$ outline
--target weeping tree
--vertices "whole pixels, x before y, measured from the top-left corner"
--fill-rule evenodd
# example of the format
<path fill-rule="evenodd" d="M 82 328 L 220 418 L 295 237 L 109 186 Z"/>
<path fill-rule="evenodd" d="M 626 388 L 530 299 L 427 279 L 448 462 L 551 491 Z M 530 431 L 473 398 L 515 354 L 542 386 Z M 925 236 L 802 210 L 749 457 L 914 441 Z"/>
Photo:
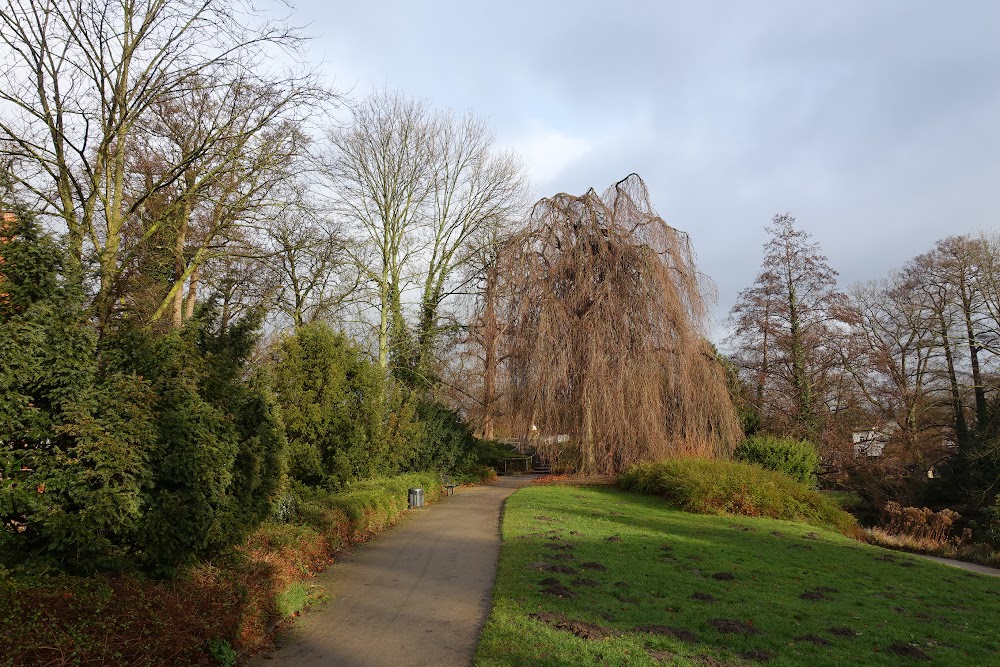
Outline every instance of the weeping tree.
<path fill-rule="evenodd" d="M 731 448 L 742 434 L 727 388 L 724 370 L 703 333 L 706 314 L 704 276 L 697 271 L 688 236 L 667 224 L 652 208 L 644 182 L 634 174 L 613 185 L 600 197 L 593 189 L 581 196 L 560 194 L 535 204 L 526 230 L 507 243 L 499 262 L 508 286 L 506 304 L 510 416 L 521 433 L 566 434 L 579 445 L 581 472 L 613 474 L 641 461 L 681 454 L 710 456 Z"/>

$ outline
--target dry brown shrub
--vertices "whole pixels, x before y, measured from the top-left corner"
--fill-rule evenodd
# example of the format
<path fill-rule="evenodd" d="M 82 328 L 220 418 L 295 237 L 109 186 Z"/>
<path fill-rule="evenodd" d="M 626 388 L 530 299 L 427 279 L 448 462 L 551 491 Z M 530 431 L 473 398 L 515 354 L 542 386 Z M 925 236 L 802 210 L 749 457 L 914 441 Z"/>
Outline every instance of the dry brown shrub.
<path fill-rule="evenodd" d="M 705 336 L 707 279 L 697 270 L 688 236 L 667 224 L 653 209 L 644 182 L 635 174 L 613 185 L 600 197 L 593 189 L 581 196 L 561 194 L 537 202 L 526 230 L 508 242 L 497 263 L 507 292 L 506 305 L 510 414 L 516 429 L 527 437 L 535 426 L 540 434 L 567 434 L 579 447 L 581 472 L 615 474 L 638 462 L 685 454 L 708 456 L 730 450 L 742 433 L 727 389 L 724 372 Z"/>
<path fill-rule="evenodd" d="M 928 508 L 904 507 L 893 501 L 889 501 L 884 508 L 884 514 L 886 518 L 884 530 L 891 534 L 907 536 L 932 544 L 943 545 L 948 542 L 948 536 L 955 521 L 960 518 L 960 514 L 949 509 L 945 509 L 935 512 Z"/>

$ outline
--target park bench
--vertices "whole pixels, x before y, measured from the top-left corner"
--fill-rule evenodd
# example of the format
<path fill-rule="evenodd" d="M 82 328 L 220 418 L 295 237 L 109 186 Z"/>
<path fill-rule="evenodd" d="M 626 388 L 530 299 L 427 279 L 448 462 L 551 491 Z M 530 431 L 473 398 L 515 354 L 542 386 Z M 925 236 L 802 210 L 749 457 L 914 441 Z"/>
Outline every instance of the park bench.
<path fill-rule="evenodd" d="M 441 478 L 443 490 L 449 496 L 454 494 L 456 489 L 457 485 L 447 474 L 442 474 Z"/>

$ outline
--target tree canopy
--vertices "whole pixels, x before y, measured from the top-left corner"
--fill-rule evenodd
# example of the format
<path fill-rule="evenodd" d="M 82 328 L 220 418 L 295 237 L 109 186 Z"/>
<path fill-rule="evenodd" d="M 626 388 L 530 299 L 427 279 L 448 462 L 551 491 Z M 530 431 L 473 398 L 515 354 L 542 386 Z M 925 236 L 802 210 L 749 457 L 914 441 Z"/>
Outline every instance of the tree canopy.
<path fill-rule="evenodd" d="M 724 371 L 704 335 L 706 278 L 698 272 L 688 236 L 667 224 L 653 209 L 644 182 L 634 174 L 612 185 L 602 196 L 591 190 L 580 196 L 561 194 L 537 202 L 532 211 L 527 229 L 507 243 L 498 262 L 507 288 L 506 309 L 511 412 L 521 433 L 566 434 L 580 445 L 580 470 L 590 473 L 615 473 L 639 461 L 686 453 L 712 454 L 730 449 L 742 433 L 726 388 Z"/>

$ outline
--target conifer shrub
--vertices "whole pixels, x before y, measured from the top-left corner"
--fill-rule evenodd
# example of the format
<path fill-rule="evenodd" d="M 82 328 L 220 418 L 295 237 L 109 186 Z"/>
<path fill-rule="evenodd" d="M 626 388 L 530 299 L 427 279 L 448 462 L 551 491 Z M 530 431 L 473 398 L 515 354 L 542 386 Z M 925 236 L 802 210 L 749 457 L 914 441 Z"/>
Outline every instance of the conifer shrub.
<path fill-rule="evenodd" d="M 285 445 L 283 430 L 265 381 L 248 371 L 247 360 L 256 343 L 260 317 L 250 317 L 230 326 L 220 326 L 209 308 L 180 332 L 158 334 L 123 326 L 98 338 L 79 287 L 66 277 L 63 248 L 27 215 L 20 215 L 4 244 L 0 307 L 0 347 L 4 354 L 0 379 L 0 560 L 43 568 L 54 566 L 73 572 L 140 567 L 163 573 L 190 559 L 211 557 L 242 541 L 270 512 L 270 502 L 284 473 Z"/>
<path fill-rule="evenodd" d="M 134 541 L 140 562 L 156 570 L 169 571 L 174 565 L 198 558 L 209 558 L 240 542 L 271 513 L 271 501 L 284 477 L 286 441 L 277 408 L 262 375 L 247 372 L 247 360 L 255 345 L 259 320 L 252 318 L 221 328 L 210 308 L 182 330 L 160 335 L 128 330 L 109 341 L 109 356 L 120 368 L 148 381 L 155 399 L 152 408 L 154 429 L 148 467 L 150 480 L 143 493 L 146 509 Z"/>
<path fill-rule="evenodd" d="M 413 468 L 420 470 L 437 470 L 453 474 L 461 474 L 472 469 L 477 464 L 477 440 L 459 414 L 448 406 L 436 401 L 425 399 L 418 403 L 417 415 L 421 425 L 422 437 L 421 445 Z"/>
<path fill-rule="evenodd" d="M 749 463 L 714 459 L 686 458 L 637 465 L 619 477 L 619 484 L 627 490 L 661 496 L 685 511 L 709 514 L 731 514 L 799 521 L 819 526 L 832 527 L 847 535 L 854 536 L 857 532 L 857 523 L 851 515 L 838 508 L 833 501 L 784 474 Z"/>
<path fill-rule="evenodd" d="M 289 474 L 291 479 L 308 486 L 347 490 L 362 480 L 398 475 L 409 471 L 432 470 L 460 476 L 477 466 L 477 441 L 457 412 L 423 392 L 409 388 L 397 380 L 385 377 L 383 372 L 356 344 L 324 323 L 314 321 L 282 339 L 276 347 L 270 371 L 289 445 Z"/>
<path fill-rule="evenodd" d="M 819 462 L 819 451 L 810 441 L 764 434 L 755 434 L 742 441 L 735 449 L 733 457 L 738 460 L 756 464 L 762 467 L 784 473 L 799 482 L 812 487 L 816 486 L 816 472 Z"/>
<path fill-rule="evenodd" d="M 37 567 L 69 567 L 82 570 L 116 566 L 131 558 L 131 540 L 143 515 L 143 490 L 149 483 L 149 447 L 153 432 L 150 388 L 141 378 L 97 367 L 97 337 L 87 315 L 80 289 L 63 278 L 64 250 L 52 236 L 44 232 L 31 216 L 21 212 L 13 226 L 5 232 L 0 288 L 0 344 L 4 361 L 0 365 L 0 563 L 30 562 Z"/>
<path fill-rule="evenodd" d="M 390 455 L 394 444 L 387 437 L 401 417 L 391 412 L 395 402 L 389 400 L 384 421 L 382 399 L 387 389 L 379 371 L 366 355 L 343 335 L 335 332 L 326 323 L 314 322 L 283 338 L 277 346 L 270 371 L 289 446 L 289 474 L 292 479 L 308 485 L 322 485 L 339 488 L 354 480 L 397 472 L 400 466 Z"/>

